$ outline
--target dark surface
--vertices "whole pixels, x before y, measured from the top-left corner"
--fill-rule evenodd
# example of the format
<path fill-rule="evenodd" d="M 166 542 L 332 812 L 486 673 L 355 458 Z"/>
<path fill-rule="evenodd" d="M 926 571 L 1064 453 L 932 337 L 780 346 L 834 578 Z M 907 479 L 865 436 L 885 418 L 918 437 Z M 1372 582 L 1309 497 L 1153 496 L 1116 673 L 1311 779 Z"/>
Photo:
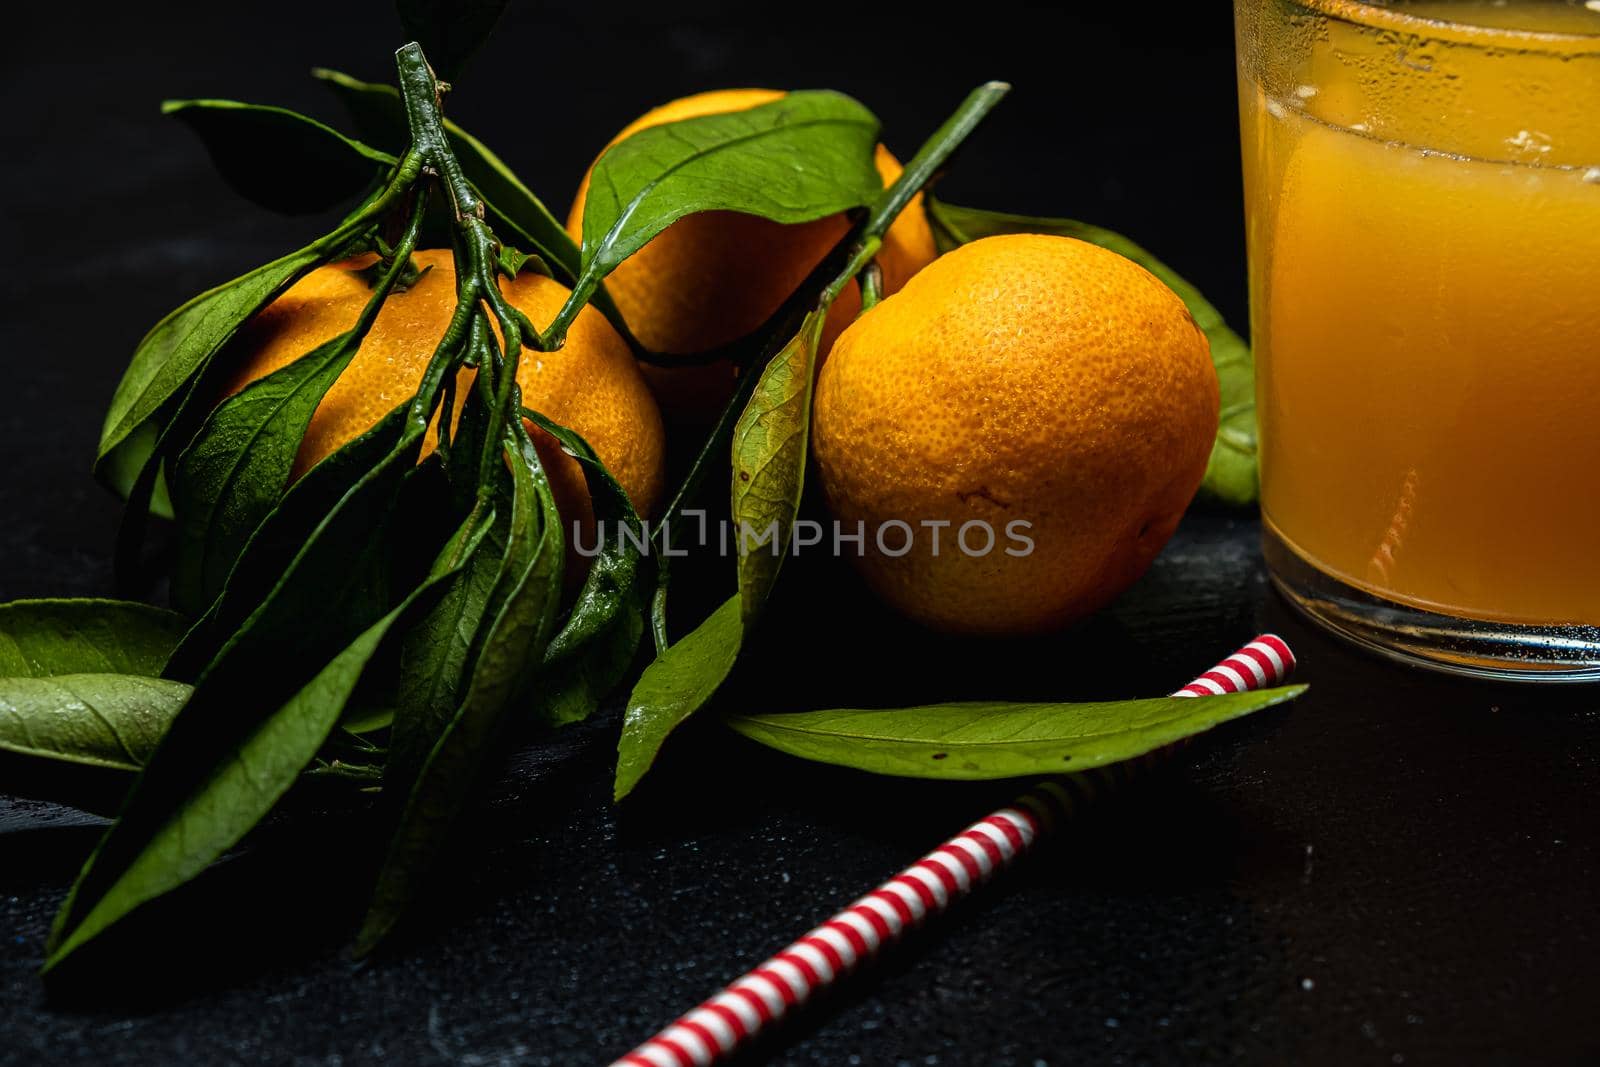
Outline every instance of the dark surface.
<path fill-rule="evenodd" d="M 994 697 L 1141 695 L 1170 689 L 1263 627 L 1280 631 L 1300 653 L 1310 696 L 1210 738 L 1189 763 L 1080 821 L 1046 856 L 784 1031 L 754 1059 L 813 1064 L 1326 1063 L 1595 1062 L 1600 851 L 1600 699 L 1591 692 L 1501 688 L 1412 673 L 1354 653 L 1294 619 L 1264 583 L 1251 519 L 1193 515 L 1150 576 L 1095 623 L 1046 641 L 973 644 L 908 633 L 866 602 L 847 575 L 803 559 L 761 653 L 728 700 L 763 707 Z M 47 998 L 34 973 L 50 916 L 97 830 L 67 810 L 0 800 L 0 1062 L 333 1062 L 602 1063 L 1003 798 L 1006 790 L 890 782 L 792 762 L 704 726 L 677 740 L 639 798 L 619 811 L 606 802 L 615 721 L 605 720 L 520 755 L 487 799 L 425 916 L 387 958 L 355 970 L 340 955 L 370 873 L 371 824 L 358 814 L 292 813 L 97 962 L 104 988 Z M 691 90 L 729 84 L 825 85 L 856 93 L 878 111 L 903 154 L 977 81 L 998 75 L 1018 84 L 945 187 L 952 200 L 1072 215 L 1124 229 L 1165 256 L 1242 321 L 1242 267 L 1228 24 L 1223 10 L 1157 19 L 1146 5 L 1094 15 L 993 4 L 958 24 L 869 4 L 780 26 L 755 22 L 751 5 L 696 3 L 653 12 L 520 7 L 449 105 L 558 206 L 608 134 L 646 106 Z M 302 71 L 323 62 L 382 79 L 397 35 L 386 7 L 320 2 L 97 14 L 64 3 L 28 9 L 4 70 L 5 402 L 0 408 L 0 597 L 106 594 L 116 506 L 87 476 L 100 414 L 122 362 L 144 328 L 187 295 L 292 246 L 318 223 L 267 217 L 221 189 L 196 143 L 154 109 L 160 96 L 214 95 L 283 103 L 337 117 Z M 802 662 L 765 693 L 750 677 L 798 648 Z"/>

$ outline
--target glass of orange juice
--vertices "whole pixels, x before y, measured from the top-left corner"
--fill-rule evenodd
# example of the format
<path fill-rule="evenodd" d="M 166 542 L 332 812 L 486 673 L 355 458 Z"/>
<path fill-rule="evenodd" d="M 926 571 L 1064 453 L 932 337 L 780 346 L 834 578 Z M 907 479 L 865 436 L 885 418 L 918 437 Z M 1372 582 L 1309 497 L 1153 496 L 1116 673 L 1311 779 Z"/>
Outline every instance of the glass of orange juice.
<path fill-rule="evenodd" d="M 1478 676 L 1600 681 L 1600 0 L 1235 0 L 1254 345 L 1257 353 L 1264 549 L 1275 583 L 1303 612 L 1346 636 L 1394 657 Z"/>

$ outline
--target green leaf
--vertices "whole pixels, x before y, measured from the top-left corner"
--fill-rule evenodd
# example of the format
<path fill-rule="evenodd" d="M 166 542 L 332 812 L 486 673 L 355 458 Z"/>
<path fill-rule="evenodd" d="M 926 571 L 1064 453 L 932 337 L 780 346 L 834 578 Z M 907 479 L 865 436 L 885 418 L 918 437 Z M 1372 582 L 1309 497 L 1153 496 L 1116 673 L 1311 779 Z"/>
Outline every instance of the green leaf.
<path fill-rule="evenodd" d="M 137 427 L 122 444 L 115 448 L 97 465 L 96 472 L 102 483 L 125 499 L 129 498 L 146 464 L 151 461 L 162 438 L 164 427 L 159 416 Z M 149 512 L 170 521 L 174 516 L 164 472 L 158 463 L 156 479 L 152 488 Z"/>
<path fill-rule="evenodd" d="M 186 629 L 186 621 L 178 614 L 141 603 L 94 599 L 39 599 L 0 604 L 0 678 L 36 678 L 72 674 L 109 674 L 158 676 Z"/>
<path fill-rule="evenodd" d="M 367 666 L 394 623 L 439 583 L 435 578 L 419 586 L 405 601 L 367 628 L 279 706 L 252 699 L 252 684 L 220 673 L 207 677 L 196 687 L 149 760 L 118 819 L 96 847 L 58 915 L 44 968 L 47 972 L 137 908 L 191 880 L 247 834 L 289 790 L 329 736 Z"/>
<path fill-rule="evenodd" d="M 190 686 L 151 677 L 114 673 L 82 673 L 33 678 L 23 677 L 0 678 L 0 791 L 17 797 L 57 803 L 112 818 L 120 811 L 124 796 L 191 692 Z"/>
<path fill-rule="evenodd" d="M 130 786 L 192 690 L 189 686 L 156 678 L 129 674 L 84 673 L 37 677 L 0 678 L 0 794 L 64 805 L 114 819 Z"/>
<path fill-rule="evenodd" d="M 734 596 L 725 601 L 701 625 L 660 654 L 643 672 L 629 699 L 619 743 L 614 797 L 617 801 L 627 796 L 649 770 L 668 735 L 709 701 L 733 669 L 743 641 L 740 597 Z"/>
<path fill-rule="evenodd" d="M 533 250 L 569 285 L 575 281 L 581 264 L 578 248 L 561 224 L 507 164 L 477 138 L 447 119 L 445 134 L 465 176 L 487 203 L 486 219 L 503 241 Z M 407 118 L 398 90 L 390 85 L 365 82 L 337 71 L 319 68 L 312 72 L 340 98 L 364 137 L 399 150 L 409 143 Z"/>
<path fill-rule="evenodd" d="M 421 45 L 441 78 L 453 80 L 459 76 L 466 63 L 488 37 L 510 0 L 397 0 L 396 8 L 406 34 Z"/>
<path fill-rule="evenodd" d="M 743 625 L 749 629 L 765 604 L 790 545 L 803 491 L 815 374 L 815 359 L 827 313 L 826 307 L 810 314 L 795 337 L 764 367 L 754 392 L 736 424 L 733 437 L 732 515 L 738 547 L 738 577 Z"/>
<path fill-rule="evenodd" d="M 548 647 L 534 698 L 534 719 L 549 726 L 565 725 L 586 719 L 626 675 L 634 659 L 644 629 L 644 616 L 650 591 L 642 554 L 650 536 L 626 493 L 581 435 L 525 408 L 522 414 L 555 438 L 565 451 L 582 463 L 601 541 L 591 560 L 589 573 L 567 620 Z"/>
<path fill-rule="evenodd" d="M 174 506 L 179 520 L 179 547 L 172 580 L 172 600 L 179 609 L 195 615 L 216 598 L 250 536 L 282 496 L 307 427 L 324 396 L 355 355 L 361 341 L 353 330 L 327 341 L 294 362 L 248 385 L 214 409 L 177 463 L 173 485 Z"/>
<path fill-rule="evenodd" d="M 1221 398 L 1219 429 L 1202 484 L 1202 489 L 1223 502 L 1240 506 L 1254 503 L 1259 496 L 1258 443 L 1255 398 L 1255 370 L 1252 350 L 1244 340 L 1223 325 L 1210 330 L 1197 314 L 1196 319 L 1211 339 L 1211 356 L 1218 375 Z"/>
<path fill-rule="evenodd" d="M 219 671 L 239 679 L 265 672 L 268 679 L 257 691 L 295 683 L 305 657 L 341 648 L 391 606 L 388 581 L 395 540 L 389 525 L 401 498 L 406 480 L 416 472 L 416 448 L 404 444 L 362 477 L 319 522 L 279 576 L 259 597 L 248 597 L 242 590 L 254 586 L 261 562 L 238 563 L 246 578 L 237 584 L 230 578 L 219 601 L 218 619 L 230 619 L 239 610 L 246 612 L 201 675 L 202 680 Z M 166 674 L 187 662 L 191 646 L 200 634 L 197 626 L 175 652 Z"/>
<path fill-rule="evenodd" d="M 1139 264 L 1171 288 L 1178 295 L 1208 339 L 1221 390 L 1221 416 L 1218 433 L 1202 484 L 1202 491 L 1229 504 L 1242 505 L 1254 502 L 1259 494 L 1253 357 L 1249 346 L 1226 325 L 1220 312 L 1192 285 L 1136 243 L 1113 231 L 1070 219 L 1029 217 L 949 205 L 930 196 L 924 202 L 940 252 L 989 236 L 1019 233 L 1042 233 L 1079 239 L 1109 249 Z"/>
<path fill-rule="evenodd" d="M 387 764 L 390 787 L 406 788 L 415 780 L 437 740 L 448 727 L 460 705 L 474 651 L 488 619 L 491 598 L 511 536 L 512 509 L 510 500 L 502 498 L 500 507 L 486 516 L 485 543 L 460 570 L 434 608 L 407 633 L 401 647 L 396 706 Z"/>
<path fill-rule="evenodd" d="M 365 735 L 391 729 L 395 716 L 395 711 L 392 707 L 360 706 L 352 705 L 346 711 L 339 724 L 341 730 L 357 735 Z M 377 769 L 381 775 L 381 765 Z"/>
<path fill-rule="evenodd" d="M 504 463 L 491 468 L 496 482 L 487 501 L 494 508 L 485 518 L 482 546 L 460 570 L 434 608 L 415 624 L 402 640 L 395 697 L 395 715 L 387 760 L 391 790 L 402 793 L 415 779 L 437 739 L 444 733 L 458 707 L 468 680 L 468 669 L 489 619 L 490 601 L 511 537 L 513 485 Z M 479 503 L 479 460 L 484 452 L 489 420 L 480 383 L 475 380 L 457 420 L 448 456 L 447 477 L 452 507 L 465 514 Z"/>
<path fill-rule="evenodd" d="M 767 746 L 802 758 L 886 775 L 951 780 L 981 780 L 1079 771 L 1140 756 L 1244 715 L 1294 699 L 1308 687 L 1301 685 L 1201 698 L 1168 698 L 1092 703 L 1027 703 L 969 702 L 885 710 L 838 709 L 788 714 L 733 715 L 725 720 L 734 730 Z"/>
<path fill-rule="evenodd" d="M 585 294 L 624 260 L 681 217 L 702 211 L 729 210 L 787 223 L 805 222 L 867 205 L 882 193 L 882 183 L 872 160 L 880 126 L 870 111 L 849 97 L 828 91 L 798 91 L 772 102 L 743 111 L 698 117 L 641 130 L 609 148 L 594 165 L 583 218 L 582 272 L 574 291 Z"/>
<path fill-rule="evenodd" d="M 0 751 L 29 758 L 124 772 L 137 772 L 143 768 L 192 690 L 186 685 L 157 678 L 117 673 L 75 673 L 44 677 L 11 677 L 0 679 Z"/>
<path fill-rule="evenodd" d="M 503 245 L 496 262 L 497 271 L 508 279 L 513 279 L 525 270 L 546 277 L 554 277 L 547 263 L 537 254 L 525 253 L 511 245 Z"/>
<path fill-rule="evenodd" d="M 205 411 L 201 397 L 208 391 L 202 387 L 205 378 L 203 367 L 182 384 L 180 393 L 147 424 L 155 432 L 147 453 L 133 466 L 132 444 L 117 449 L 136 474 L 125 492 L 125 502 L 114 542 L 113 565 L 118 592 L 125 592 L 134 585 L 142 568 L 142 555 L 149 516 L 156 511 L 157 489 L 165 485 L 167 461 L 179 443 L 192 435 Z M 149 439 L 142 433 L 134 436 L 140 447 Z M 171 510 L 170 497 L 167 502 L 169 514 Z"/>
<path fill-rule="evenodd" d="M 372 902 L 355 944 L 357 954 L 368 954 L 392 929 L 442 851 L 455 822 L 499 742 L 514 698 L 526 688 L 545 654 L 560 599 L 564 548 L 560 521 L 546 475 L 520 418 L 512 420 L 508 456 L 513 483 L 509 539 L 490 600 L 493 621 L 474 659 L 466 695 L 411 785 L 400 821 L 377 881 Z"/>
<path fill-rule="evenodd" d="M 363 521 L 375 524 L 377 514 L 386 513 L 406 469 L 385 462 L 399 443 L 408 411 L 402 404 L 370 430 L 340 448 L 296 481 L 251 536 L 220 593 L 175 649 L 163 673 L 166 677 L 192 682 L 280 586 L 323 525 L 347 505 L 364 513 L 349 522 L 354 547 L 336 549 L 321 558 L 336 574 L 349 576 L 352 562 L 369 557 L 371 526 L 361 527 Z M 352 499 L 365 480 L 381 467 L 389 471 L 384 484 L 391 494 L 376 501 L 382 512 L 368 510 L 373 493 L 368 492 L 358 501 Z M 319 599 L 316 578 L 307 581 L 314 619 L 328 606 L 328 599 Z M 331 582 L 320 591 L 330 597 L 336 585 Z M 370 563 L 363 567 L 363 575 L 371 576 Z"/>
<path fill-rule="evenodd" d="M 287 109 L 222 100 L 169 100 L 162 104 L 163 113 L 179 118 L 200 137 L 222 177 L 241 195 L 271 210 L 291 214 L 320 213 L 356 196 L 397 163 L 396 157 L 354 140 L 313 119 Z"/>
<path fill-rule="evenodd" d="M 107 458 L 125 442 L 153 449 L 157 438 L 147 434 L 132 440 L 132 435 L 189 385 L 212 357 L 251 316 L 325 259 L 325 252 L 314 244 L 256 269 L 232 281 L 197 296 L 159 322 L 140 343 L 115 392 L 102 429 L 96 472 L 119 494 L 127 497 L 147 456 L 121 455 L 113 461 Z"/>

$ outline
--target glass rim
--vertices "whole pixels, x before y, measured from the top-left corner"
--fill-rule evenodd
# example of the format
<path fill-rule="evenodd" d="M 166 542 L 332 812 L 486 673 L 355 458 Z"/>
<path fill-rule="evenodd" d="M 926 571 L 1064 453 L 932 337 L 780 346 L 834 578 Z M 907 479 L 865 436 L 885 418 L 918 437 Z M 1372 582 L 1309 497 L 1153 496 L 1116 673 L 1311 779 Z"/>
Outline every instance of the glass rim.
<path fill-rule="evenodd" d="M 1533 50 L 1555 53 L 1600 53 L 1600 29 L 1593 33 L 1546 31 L 1490 26 L 1455 20 L 1411 14 L 1397 8 L 1380 6 L 1360 0 L 1289 0 L 1292 4 L 1352 25 L 1425 34 L 1431 38 L 1487 47 L 1514 45 Z"/>

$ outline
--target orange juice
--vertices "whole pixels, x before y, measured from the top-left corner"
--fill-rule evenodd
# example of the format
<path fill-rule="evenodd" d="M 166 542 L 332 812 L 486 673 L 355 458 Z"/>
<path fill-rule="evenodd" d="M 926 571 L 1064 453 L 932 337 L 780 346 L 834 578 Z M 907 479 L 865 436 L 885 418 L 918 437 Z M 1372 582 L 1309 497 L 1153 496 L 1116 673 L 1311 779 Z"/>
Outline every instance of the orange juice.
<path fill-rule="evenodd" d="M 1239 0 L 1240 76 L 1253 332 L 1257 355 L 1263 516 L 1269 539 L 1325 577 L 1380 601 L 1439 616 L 1541 626 L 1592 627 L 1600 619 L 1600 9 L 1556 0 L 1368 5 L 1337 0 Z"/>

